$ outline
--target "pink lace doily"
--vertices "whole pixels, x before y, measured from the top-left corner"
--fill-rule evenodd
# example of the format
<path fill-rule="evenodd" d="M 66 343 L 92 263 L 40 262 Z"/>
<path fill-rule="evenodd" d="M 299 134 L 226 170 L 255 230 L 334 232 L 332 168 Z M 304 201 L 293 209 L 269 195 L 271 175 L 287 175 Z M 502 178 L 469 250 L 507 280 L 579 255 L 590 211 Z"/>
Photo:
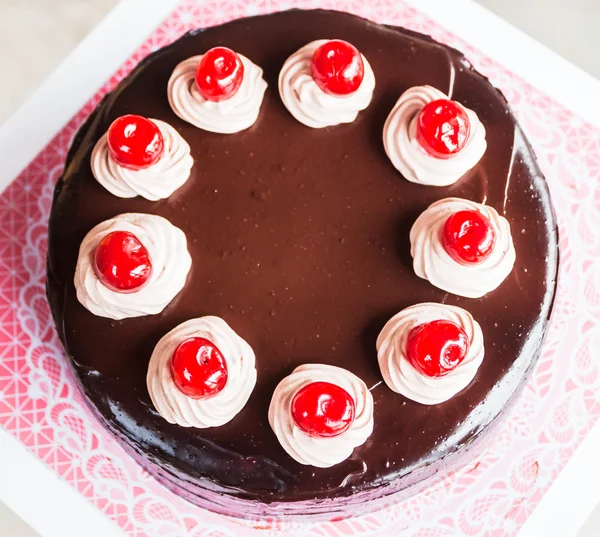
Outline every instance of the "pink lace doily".
<path fill-rule="evenodd" d="M 275 523 L 269 520 L 237 521 L 195 508 L 162 488 L 126 455 L 86 410 L 71 376 L 53 326 L 44 290 L 47 221 L 54 184 L 61 172 L 68 147 L 78 127 L 106 92 L 115 86 L 145 55 L 169 43 L 191 28 L 209 26 L 235 18 L 292 7 L 291 3 L 272 0 L 212 0 L 205 2 L 186 0 L 79 112 L 0 197 L 0 424 L 25 445 L 29 450 L 126 531 L 134 537 L 177 537 L 316 536 L 320 537 L 405 535 L 413 537 L 476 536 L 513 537 L 600 415 L 600 372 L 592 350 L 600 348 L 600 228 L 597 216 L 600 210 L 600 131 L 410 7 L 396 0 L 363 1 L 307 0 L 292 3 L 297 7 L 326 7 L 349 11 L 381 22 L 404 26 L 430 35 L 465 52 L 468 58 L 505 93 L 531 140 L 551 188 L 560 226 L 561 270 L 553 321 L 535 373 L 520 398 L 477 461 L 447 476 L 437 485 L 398 505 L 361 518 L 325 523 Z"/>

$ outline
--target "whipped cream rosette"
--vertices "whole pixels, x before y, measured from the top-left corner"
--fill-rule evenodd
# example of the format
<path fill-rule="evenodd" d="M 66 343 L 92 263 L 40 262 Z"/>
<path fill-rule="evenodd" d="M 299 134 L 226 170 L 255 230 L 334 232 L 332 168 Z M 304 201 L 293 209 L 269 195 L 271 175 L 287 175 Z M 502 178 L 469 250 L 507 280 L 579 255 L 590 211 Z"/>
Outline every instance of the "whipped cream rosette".
<path fill-rule="evenodd" d="M 187 248 L 186 234 L 163 217 L 138 213 L 126 213 L 100 223 L 87 233 L 80 246 L 74 279 L 74 283 L 78 300 L 87 309 L 95 315 L 117 320 L 160 313 L 184 287 L 191 265 L 191 258 Z"/>
<path fill-rule="evenodd" d="M 279 74 L 279 93 L 284 104 L 290 113 L 300 122 L 309 127 L 320 128 L 353 122 L 360 111 L 366 109 L 371 101 L 375 85 L 374 73 L 367 59 L 348 43 L 323 39 L 311 42 L 299 49 L 286 60 Z M 321 47 L 338 44 L 340 49 L 348 55 L 347 61 L 350 65 L 343 65 L 347 72 L 348 83 L 344 85 L 344 81 L 327 79 L 326 76 L 319 78 L 315 71 L 315 54 Z M 334 69 L 341 66 L 324 66 Z"/>
<path fill-rule="evenodd" d="M 484 358 L 484 345 L 481 327 L 466 310 L 455 306 L 433 303 L 423 303 L 408 307 L 395 315 L 388 321 L 378 336 L 376 344 L 380 369 L 385 382 L 390 389 L 416 402 L 427 405 L 439 404 L 450 399 L 467 387 L 473 380 Z"/>
<path fill-rule="evenodd" d="M 223 47 L 216 47 L 201 55 L 190 57 L 176 66 L 169 80 L 167 90 L 169 103 L 174 113 L 185 121 L 201 129 L 215 133 L 230 134 L 239 132 L 249 128 L 256 122 L 267 86 L 262 69 L 246 57 Z M 220 67 L 225 64 L 225 70 Z"/>
<path fill-rule="evenodd" d="M 383 141 L 386 153 L 394 166 L 408 181 L 420 184 L 434 186 L 445 186 L 453 184 L 475 166 L 485 153 L 487 146 L 485 128 L 475 112 L 454 101 L 450 101 L 446 95 L 437 89 L 430 86 L 417 86 L 409 89 L 402 94 L 387 118 L 383 131 Z M 429 117 L 422 117 L 428 106 L 433 106 Z"/>
<path fill-rule="evenodd" d="M 147 376 L 147 388 L 154 407 L 166 421 L 186 427 L 204 428 L 220 426 L 232 420 L 246 404 L 256 384 L 257 372 L 255 366 L 255 356 L 251 347 L 221 318 L 212 315 L 185 321 L 162 337 L 155 347 L 149 362 Z"/>
<path fill-rule="evenodd" d="M 149 119 L 152 123 L 156 125 L 162 138 L 163 148 L 160 155 L 156 161 L 145 167 L 137 169 L 125 166 L 116 159 L 111 152 L 108 139 L 110 130 L 99 139 L 93 150 L 90 163 L 92 172 L 97 181 L 112 194 L 121 198 L 131 198 L 140 196 L 152 201 L 168 198 L 189 179 L 194 161 L 190 153 L 190 147 L 176 129 L 166 122 L 156 119 Z"/>
<path fill-rule="evenodd" d="M 342 368 L 323 364 L 305 364 L 298 367 L 288 376 L 281 381 L 274 391 L 269 408 L 268 416 L 270 425 L 282 446 L 291 457 L 301 464 L 319 467 L 330 467 L 350 457 L 354 448 L 363 444 L 373 431 L 373 398 L 365 383 L 355 375 Z"/>
<path fill-rule="evenodd" d="M 498 288 L 511 272 L 516 258 L 509 222 L 492 207 L 460 198 L 446 198 L 433 203 L 417 218 L 410 231 L 411 254 L 415 273 L 439 288 L 454 294 L 470 298 L 478 298 Z"/>

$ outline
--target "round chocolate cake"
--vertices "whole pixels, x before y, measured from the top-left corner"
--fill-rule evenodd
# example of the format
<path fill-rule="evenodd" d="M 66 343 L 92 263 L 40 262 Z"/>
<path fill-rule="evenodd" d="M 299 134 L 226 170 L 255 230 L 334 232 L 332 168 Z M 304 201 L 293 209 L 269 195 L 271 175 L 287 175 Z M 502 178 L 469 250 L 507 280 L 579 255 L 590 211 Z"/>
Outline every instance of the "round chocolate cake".
<path fill-rule="evenodd" d="M 192 502 L 223 513 L 241 516 L 317 515 L 330 516 L 357 514 L 380 506 L 449 465 L 489 428 L 521 387 L 539 352 L 553 304 L 558 261 L 557 231 L 547 185 L 529 145 L 501 93 L 457 51 L 411 31 L 377 24 L 348 14 L 319 10 L 285 12 L 245 19 L 192 32 L 148 57 L 102 101 L 74 139 L 63 175 L 57 185 L 50 218 L 47 291 L 57 330 L 91 408 L 122 445 L 163 484 Z M 170 332 L 191 319 L 215 320 L 237 337 L 235 341 L 255 363 L 240 378 L 253 377 L 241 407 L 221 424 L 176 423 L 162 412 L 157 394 L 149 394 L 151 362 Z M 124 293 L 117 313 L 108 314 L 82 298 L 78 282 L 87 280 L 80 261 L 89 233 L 108 220 L 131 214 L 169 222 L 177 233 L 165 240 L 166 263 L 176 264 L 164 280 L 174 288 L 161 306 L 142 314 L 128 310 L 132 294 Z M 400 312 L 415 304 L 434 305 L 477 319 L 471 340 L 483 336 L 477 364 L 462 390 L 438 399 L 435 390 L 414 397 L 384 369 L 387 323 Z M 363 412 L 370 412 L 360 440 L 336 463 L 308 462 L 284 447 L 277 408 L 269 410 L 286 378 L 305 364 L 318 364 L 324 380 L 340 371 L 366 388 Z M 472 148 L 473 162 L 454 177 L 418 182 L 394 156 L 393 139 L 381 141 L 392 110 L 403 109 L 399 97 L 412 88 L 423 88 L 462 103 L 455 115 L 471 119 L 470 141 L 479 125 L 486 132 Z M 429 266 L 417 267 L 418 248 L 411 241 L 439 200 L 492 208 L 487 221 L 510 224 L 507 269 L 494 284 L 478 290 L 462 272 L 447 286 L 448 271 L 436 278 Z M 165 152 L 181 137 L 189 145 L 184 179 L 163 195 L 123 191 L 102 180 L 94 165 L 103 137 L 116 119 L 130 113 L 153 119 L 165 136 Z M 372 84 L 351 118 L 317 125 L 310 113 L 293 107 L 298 94 L 285 95 L 287 61 L 307 45 L 334 38 L 350 42 L 363 56 L 361 85 Z M 254 76 L 253 94 L 258 100 L 247 122 L 186 120 L 185 102 L 177 100 L 177 73 L 185 73 L 185 62 L 215 47 L 227 47 L 239 53 L 246 77 Z M 179 240 L 190 253 L 182 257 L 177 252 Z M 154 289 L 151 299 L 164 295 Z M 168 171 L 156 177 L 169 180 Z"/>

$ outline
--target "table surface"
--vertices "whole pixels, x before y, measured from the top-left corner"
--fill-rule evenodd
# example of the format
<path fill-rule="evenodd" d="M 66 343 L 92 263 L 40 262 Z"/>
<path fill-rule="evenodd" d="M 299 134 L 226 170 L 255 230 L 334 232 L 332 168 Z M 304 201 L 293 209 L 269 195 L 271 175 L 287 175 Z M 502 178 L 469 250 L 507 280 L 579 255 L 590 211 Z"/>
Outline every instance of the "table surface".
<path fill-rule="evenodd" d="M 116 0 L 0 0 L 0 49 L 11 53 L 0 55 L 0 72 L 6 74 L 0 87 L 0 126 L 15 109 L 24 102 L 39 84 L 115 4 Z M 596 0 L 487 0 L 477 0 L 483 5 L 600 79 L 600 65 L 594 52 L 600 48 L 600 3 Z M 0 502 L 0 535 L 15 537 L 38 537 L 37 533 L 27 525 L 5 505 Z M 600 533 L 600 504 L 594 511 L 577 537 L 597 537 Z M 30 28 L 26 34 L 20 30 L 24 27 Z"/>

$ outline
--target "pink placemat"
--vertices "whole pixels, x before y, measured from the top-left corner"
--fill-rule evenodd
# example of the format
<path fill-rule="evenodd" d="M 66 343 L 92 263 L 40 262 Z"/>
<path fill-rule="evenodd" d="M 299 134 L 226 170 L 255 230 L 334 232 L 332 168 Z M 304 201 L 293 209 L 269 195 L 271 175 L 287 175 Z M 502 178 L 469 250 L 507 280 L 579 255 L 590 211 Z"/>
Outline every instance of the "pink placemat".
<path fill-rule="evenodd" d="M 397 0 L 380 0 L 374 3 L 327 0 L 312 1 L 186 0 L 82 109 L 0 197 L 0 425 L 129 534 L 136 537 L 313 536 L 385 535 L 420 537 L 467 536 L 511 537 L 516 533 L 600 415 L 600 372 L 592 351 L 600 347 L 600 221 L 600 131 L 437 24 Z M 76 131 L 104 94 L 115 86 L 145 55 L 167 44 L 192 28 L 209 26 L 235 18 L 291 7 L 325 7 L 349 11 L 380 22 L 404 26 L 430 35 L 465 52 L 474 65 L 502 89 L 530 137 L 552 191 L 560 228 L 561 270 L 553 320 L 539 363 L 526 389 L 485 450 L 476 460 L 447 476 L 437 485 L 398 505 L 364 517 L 337 522 L 313 523 L 232 520 L 194 507 L 165 490 L 128 457 L 87 411 L 73 380 L 54 330 L 44 291 L 47 221 L 54 184 L 61 172 L 68 147 Z"/>

